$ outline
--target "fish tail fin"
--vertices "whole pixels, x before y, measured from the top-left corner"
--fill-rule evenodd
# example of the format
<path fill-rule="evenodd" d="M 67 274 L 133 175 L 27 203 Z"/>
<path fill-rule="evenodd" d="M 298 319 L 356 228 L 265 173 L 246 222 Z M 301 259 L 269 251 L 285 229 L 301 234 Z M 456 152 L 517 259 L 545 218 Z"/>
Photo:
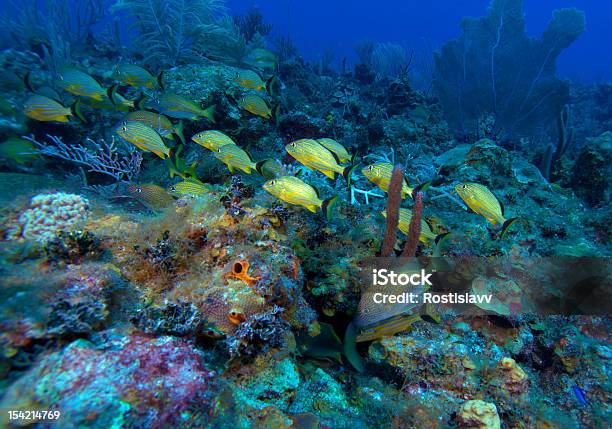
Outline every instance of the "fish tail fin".
<path fill-rule="evenodd" d="M 413 189 L 411 197 L 414 199 L 415 195 L 419 192 L 424 192 L 428 189 L 432 182 L 430 179 L 429 181 L 427 181 L 418 185 Z"/>
<path fill-rule="evenodd" d="M 183 131 L 184 131 L 184 122 L 181 120 L 179 120 L 178 124 L 175 125 L 173 130 L 175 135 L 178 137 L 183 145 L 186 144 L 186 143 Z"/>
<path fill-rule="evenodd" d="M 345 333 L 343 345 L 343 349 L 344 355 L 349 362 L 359 373 L 363 373 L 365 370 L 365 363 L 363 359 L 357 351 L 356 347 L 357 331 L 352 321 L 347 327 Z"/>
<path fill-rule="evenodd" d="M 31 72 L 29 71 L 24 75 L 23 80 L 24 84 L 29 91 L 31 92 L 35 92 L 31 81 Z"/>
<path fill-rule="evenodd" d="M 434 240 L 434 244 L 433 257 L 440 257 L 441 255 L 441 250 L 444 243 L 449 237 L 451 234 L 451 232 L 445 232 L 447 233 L 440 234 L 436 236 Z"/>
<path fill-rule="evenodd" d="M 215 113 L 216 109 L 216 105 L 212 105 L 205 109 L 204 109 L 201 115 L 202 116 L 206 118 L 211 122 L 214 123 L 216 122 L 214 118 Z"/>
<path fill-rule="evenodd" d="M 332 217 L 332 209 L 336 202 L 338 197 L 333 195 L 330 199 L 323 200 L 321 207 L 327 221 L 328 220 L 329 221 Z"/>
<path fill-rule="evenodd" d="M 515 217 L 513 218 L 507 219 L 503 224 L 501 231 L 500 238 L 503 239 L 511 226 L 519 219 L 519 217 Z"/>
<path fill-rule="evenodd" d="M 112 104 L 116 106 L 118 103 L 116 98 L 118 85 L 116 84 L 114 84 L 107 89 L 107 95 Z"/>
<path fill-rule="evenodd" d="M 263 168 L 267 162 L 272 161 L 271 159 L 265 159 L 261 161 L 255 163 L 255 170 L 263 177 L 267 179 L 271 178 L 270 177 L 266 177 L 265 173 L 263 169 Z"/>
<path fill-rule="evenodd" d="M 80 106 L 81 106 L 81 102 L 79 98 L 77 98 L 74 103 L 70 106 L 70 108 L 72 115 L 76 116 L 82 123 L 86 124 L 87 122 L 86 118 L 82 114 Z"/>
<path fill-rule="evenodd" d="M 276 94 L 275 88 L 277 84 L 277 76 L 273 75 L 265 81 L 265 88 L 267 92 L 270 96 L 275 96 Z"/>
<path fill-rule="evenodd" d="M 165 72 L 163 70 L 161 71 L 160 71 L 156 78 L 159 88 L 163 90 L 165 89 L 163 81 L 164 76 Z"/>
<path fill-rule="evenodd" d="M 134 105 L 136 109 L 141 110 L 145 110 L 145 102 L 146 98 L 145 94 L 141 93 L 139 97 L 135 100 L 134 101 Z"/>
<path fill-rule="evenodd" d="M 358 164 L 349 165 L 349 166 L 345 168 L 342 172 L 342 174 L 346 181 L 348 187 L 350 187 L 351 183 L 351 179 L 352 175 L 356 169 L 360 166 L 359 162 Z"/>

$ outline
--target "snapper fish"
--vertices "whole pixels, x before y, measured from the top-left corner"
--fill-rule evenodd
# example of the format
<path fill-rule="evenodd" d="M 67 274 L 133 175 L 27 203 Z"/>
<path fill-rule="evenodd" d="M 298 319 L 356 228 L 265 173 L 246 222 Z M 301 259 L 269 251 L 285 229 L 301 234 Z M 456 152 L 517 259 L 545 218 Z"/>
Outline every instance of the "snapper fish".
<path fill-rule="evenodd" d="M 80 111 L 80 100 L 78 99 L 69 107 L 64 106 L 58 102 L 52 99 L 42 95 L 35 94 L 29 97 L 24 104 L 24 112 L 27 117 L 42 122 L 62 122 L 64 123 L 69 121 L 69 117 L 74 116 L 78 117 L 82 122 L 86 122 Z"/>
<path fill-rule="evenodd" d="M 343 176 L 349 186 L 352 173 L 357 166 L 355 165 L 343 166 L 339 164 L 333 154 L 325 147 L 315 140 L 309 139 L 301 139 L 290 143 L 285 146 L 286 151 L 299 162 L 310 169 L 319 171 L 331 179 L 335 180 L 335 174 L 339 174 Z"/>
<path fill-rule="evenodd" d="M 175 125 L 165 116 L 159 113 L 141 110 L 131 112 L 125 117 L 125 121 L 138 122 L 145 124 L 154 129 L 162 138 L 171 139 L 173 134 L 176 135 L 184 144 L 183 125 L 182 121 Z"/>
<path fill-rule="evenodd" d="M 495 226 L 501 225 L 500 239 L 504 237 L 508 230 L 519 218 L 515 217 L 506 219 L 504 216 L 504 206 L 486 186 L 476 183 L 459 183 L 454 189 L 466 205 L 469 211 L 471 211 L 482 216 Z"/>
<path fill-rule="evenodd" d="M 126 188 L 128 195 L 137 200 L 149 208 L 155 210 L 162 209 L 171 205 L 175 201 L 171 194 L 166 191 L 163 187 L 155 184 L 129 184 Z"/>
<path fill-rule="evenodd" d="M 263 163 L 267 162 L 268 160 L 258 162 L 254 162 L 248 153 L 236 145 L 227 144 L 221 147 L 214 153 L 215 157 L 226 165 L 232 174 L 237 169 L 249 174 L 254 170 L 259 172 Z"/>
<path fill-rule="evenodd" d="M 123 84 L 139 88 L 155 89 L 156 87 L 163 88 L 163 72 L 160 72 L 156 78 L 147 70 L 139 66 L 131 64 L 118 64 L 113 72 L 112 77 Z"/>
<path fill-rule="evenodd" d="M 158 97 L 150 100 L 147 103 L 148 106 L 170 117 L 178 119 L 187 119 L 196 121 L 201 118 L 205 118 L 211 122 L 215 122 L 214 118 L 215 106 L 210 106 L 203 110 L 198 104 L 179 95 L 172 93 L 165 92 Z"/>
<path fill-rule="evenodd" d="M 432 231 L 431 227 L 427 221 L 421 219 L 421 230 L 419 238 L 419 241 L 427 245 L 437 242 L 440 238 L 448 233 L 437 235 Z M 404 235 L 408 235 L 410 222 L 412 218 L 412 210 L 405 208 L 399 208 L 399 217 L 398 228 Z M 387 217 L 387 213 L 385 210 L 380 213 L 386 218 Z"/>
<path fill-rule="evenodd" d="M 207 194 L 211 191 L 210 187 L 204 183 L 196 179 L 192 178 L 188 178 L 183 181 L 170 186 L 168 190 L 171 194 L 178 195 L 186 195 L 199 196 Z"/>
<path fill-rule="evenodd" d="M 107 92 L 92 76 L 74 68 L 67 68 L 60 70 L 56 82 L 59 87 L 72 94 L 92 99 L 98 101 L 103 101 L 107 96 Z"/>
<path fill-rule="evenodd" d="M 321 138 L 316 140 L 336 156 L 339 162 L 343 163 L 348 162 L 354 162 L 354 157 L 349 154 L 345 147 L 333 139 L 327 138 Z"/>
<path fill-rule="evenodd" d="M 378 186 L 383 191 L 388 192 L 394 165 L 388 162 L 381 161 L 370 165 L 362 169 L 362 174 L 372 183 Z M 401 192 L 401 198 L 403 199 L 408 195 L 412 197 L 414 193 L 425 190 L 429 186 L 430 182 L 419 185 L 412 189 L 404 177 L 404 183 Z"/>
<path fill-rule="evenodd" d="M 255 48 L 247 55 L 245 59 L 245 63 L 251 66 L 256 68 L 267 69 L 274 69 L 277 62 L 277 58 L 275 54 L 268 50 L 263 48 Z"/>
<path fill-rule="evenodd" d="M 244 110 L 254 115 L 261 117 L 265 119 L 271 119 L 275 120 L 278 116 L 279 110 L 279 106 L 278 104 L 273 107 L 266 101 L 260 96 L 256 94 L 247 94 L 238 101 L 238 105 Z"/>
<path fill-rule="evenodd" d="M 215 130 L 209 130 L 207 131 L 203 131 L 196 134 L 191 138 L 194 142 L 212 151 L 216 151 L 223 146 L 230 144 L 231 145 L 237 145 L 230 137 L 223 133 L 219 131 Z"/>
<path fill-rule="evenodd" d="M 128 122 L 124 122 L 118 126 L 115 130 L 116 133 L 125 140 L 142 150 L 154 153 L 162 159 L 170 156 L 170 149 L 164 145 L 162 138 L 154 129 L 143 123 L 130 121 Z"/>
<path fill-rule="evenodd" d="M 331 219 L 331 210 L 337 199 L 337 195 L 327 199 L 321 199 L 316 189 L 294 176 L 284 176 L 266 181 L 262 188 L 274 196 L 290 204 L 304 207 L 315 214 L 320 208 L 327 219 Z"/>
<path fill-rule="evenodd" d="M 252 70 L 246 70 L 242 69 L 242 70 L 237 71 L 234 80 L 237 84 L 244 88 L 253 89 L 257 91 L 261 91 L 266 90 L 271 96 L 275 91 L 276 86 L 277 88 L 277 79 L 274 75 L 264 81 L 262 77 L 256 72 Z"/>
<path fill-rule="evenodd" d="M 0 144 L 0 158 L 14 161 L 19 164 L 25 164 L 40 158 L 38 150 L 31 141 L 16 137 L 11 137 Z"/>

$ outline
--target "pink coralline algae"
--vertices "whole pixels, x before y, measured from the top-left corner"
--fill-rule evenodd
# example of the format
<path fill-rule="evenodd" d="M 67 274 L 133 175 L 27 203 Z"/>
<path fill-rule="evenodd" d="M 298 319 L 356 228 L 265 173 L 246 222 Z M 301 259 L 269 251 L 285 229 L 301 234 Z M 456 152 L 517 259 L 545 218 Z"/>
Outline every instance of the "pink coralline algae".
<path fill-rule="evenodd" d="M 203 367 L 201 355 L 186 342 L 170 337 L 153 338 L 142 334 L 130 334 L 121 338 L 107 332 L 112 338 L 98 346 L 84 340 L 77 340 L 61 351 L 47 355 L 23 377 L 9 388 L 0 404 L 1 409 L 23 409 L 36 404 L 46 409 L 61 411 L 61 427 L 128 427 L 135 422 L 145 423 L 145 427 L 179 427 L 185 424 L 205 424 L 210 417 L 211 405 L 210 397 L 217 386 L 214 382 L 215 373 Z"/>

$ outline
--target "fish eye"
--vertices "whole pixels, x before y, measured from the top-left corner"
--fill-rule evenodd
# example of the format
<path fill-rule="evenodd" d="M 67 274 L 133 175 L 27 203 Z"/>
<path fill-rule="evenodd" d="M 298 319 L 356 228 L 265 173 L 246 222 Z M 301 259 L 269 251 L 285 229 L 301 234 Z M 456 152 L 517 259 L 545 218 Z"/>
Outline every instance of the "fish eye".
<path fill-rule="evenodd" d="M 127 127 L 128 126 L 124 125 L 121 127 L 122 131 L 127 131 Z"/>
<path fill-rule="evenodd" d="M 296 147 L 296 143 L 294 142 L 290 144 L 292 145 L 291 146 L 295 148 Z"/>
<path fill-rule="evenodd" d="M 373 170 L 373 166 L 371 164 L 368 168 L 369 171 L 372 171 Z"/>
<path fill-rule="evenodd" d="M 467 185 L 465 184 L 463 184 L 462 187 L 463 189 L 467 189 Z"/>
<path fill-rule="evenodd" d="M 138 193 L 142 193 L 142 188 L 138 187 L 137 189 L 136 187 L 136 192 Z"/>
<path fill-rule="evenodd" d="M 175 186 L 173 186 L 169 189 L 173 192 L 177 191 L 176 190 Z"/>
<path fill-rule="evenodd" d="M 273 186 L 274 186 L 276 182 L 273 180 L 271 182 L 270 180 L 270 185 Z"/>

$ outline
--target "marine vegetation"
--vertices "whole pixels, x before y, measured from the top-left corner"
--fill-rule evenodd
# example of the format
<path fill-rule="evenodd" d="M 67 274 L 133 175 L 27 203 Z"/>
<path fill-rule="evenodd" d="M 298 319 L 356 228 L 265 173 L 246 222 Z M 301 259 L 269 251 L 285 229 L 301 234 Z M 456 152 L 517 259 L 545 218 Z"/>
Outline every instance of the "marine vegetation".
<path fill-rule="evenodd" d="M 459 37 L 419 51 L 416 40 L 355 40 L 355 55 L 344 57 L 315 42 L 324 34 L 340 34 L 344 27 L 321 28 L 322 11 L 308 1 L 298 5 L 314 15 L 294 16 L 296 2 L 273 2 L 254 10 L 221 0 L 27 1 L 3 8 L 0 49 L 0 427 L 81 428 L 610 428 L 611 233 L 612 84 L 569 81 L 557 68 L 557 59 L 588 33 L 589 10 L 558 9 L 541 35 L 534 37 L 526 24 L 522 0 L 493 0 L 480 18 L 452 18 L 461 29 Z M 372 12 L 405 13 L 407 5 L 371 5 Z M 359 34 L 387 25 L 373 21 L 357 23 Z"/>

